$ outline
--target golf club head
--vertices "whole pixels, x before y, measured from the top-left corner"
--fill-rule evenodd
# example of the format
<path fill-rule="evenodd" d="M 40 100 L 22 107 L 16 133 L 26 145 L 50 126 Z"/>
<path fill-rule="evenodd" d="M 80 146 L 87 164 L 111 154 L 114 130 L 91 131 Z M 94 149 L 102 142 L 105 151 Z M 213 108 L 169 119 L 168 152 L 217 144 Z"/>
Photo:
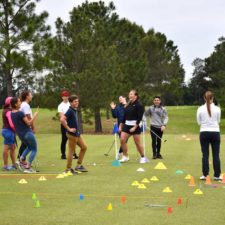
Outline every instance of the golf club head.
<path fill-rule="evenodd" d="M 165 142 L 167 142 L 167 140 L 162 141 Z"/>
<path fill-rule="evenodd" d="M 108 156 L 110 156 L 106 153 L 103 155 Z"/>

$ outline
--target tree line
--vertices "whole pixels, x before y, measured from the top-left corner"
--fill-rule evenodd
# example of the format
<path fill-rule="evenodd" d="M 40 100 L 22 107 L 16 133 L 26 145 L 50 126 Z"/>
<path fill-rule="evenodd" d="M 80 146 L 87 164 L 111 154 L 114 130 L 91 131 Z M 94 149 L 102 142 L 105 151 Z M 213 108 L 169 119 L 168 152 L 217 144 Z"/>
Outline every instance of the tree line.
<path fill-rule="evenodd" d="M 120 18 L 116 12 L 113 2 L 106 4 L 102 1 L 90 3 L 87 1 L 80 5 L 71 9 L 69 21 L 65 22 L 59 17 L 56 21 L 56 34 L 51 34 L 51 28 L 47 24 L 48 12 L 43 12 L 37 15 L 35 9 L 38 0 L 1 0 L 0 5 L 0 88 L 1 95 L 0 100 L 2 104 L 6 96 L 17 95 L 24 89 L 31 89 L 35 93 L 34 104 L 48 108 L 56 108 L 60 100 L 60 92 L 65 89 L 79 96 L 81 104 L 81 111 L 86 111 L 85 115 L 92 115 L 95 119 L 95 132 L 102 132 L 100 110 L 104 109 L 108 110 L 109 101 L 116 100 L 119 95 L 127 95 L 130 89 L 137 89 L 144 105 L 150 105 L 154 95 L 161 95 L 165 104 L 172 105 L 193 104 L 199 101 L 197 95 L 202 87 L 203 82 L 209 82 L 203 77 L 212 77 L 212 73 L 218 79 L 217 73 L 222 77 L 221 71 L 216 71 L 212 64 L 217 60 L 215 55 L 211 60 L 202 60 L 198 59 L 194 60 L 195 69 L 193 78 L 188 86 L 184 82 L 185 73 L 180 58 L 177 47 L 172 40 L 168 40 L 165 34 L 157 32 L 153 29 L 146 31 L 140 26 L 124 18 Z M 221 79 L 218 83 L 218 91 L 222 86 Z M 210 70 L 210 75 L 204 76 L 200 73 L 208 74 Z M 219 51 L 220 47 L 214 52 Z M 201 80 L 200 85 L 197 81 Z"/>

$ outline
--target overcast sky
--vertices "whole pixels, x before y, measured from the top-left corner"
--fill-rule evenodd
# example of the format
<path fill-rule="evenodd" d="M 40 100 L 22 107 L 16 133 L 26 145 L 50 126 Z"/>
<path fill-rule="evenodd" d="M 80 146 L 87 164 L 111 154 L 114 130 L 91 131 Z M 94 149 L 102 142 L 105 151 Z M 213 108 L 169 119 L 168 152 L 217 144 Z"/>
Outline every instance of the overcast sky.
<path fill-rule="evenodd" d="M 208 57 L 213 51 L 215 46 L 218 42 L 218 38 L 225 35 L 225 0 L 113 0 L 116 7 L 116 11 L 121 18 L 126 18 L 144 27 L 146 31 L 152 28 L 156 31 L 164 33 L 168 39 L 174 41 L 174 44 L 178 46 L 180 58 L 186 72 L 186 82 L 191 78 L 193 68 L 191 65 L 192 61 L 197 57 L 204 58 Z M 42 0 L 37 5 L 38 12 L 45 10 L 49 12 L 49 17 L 48 22 L 54 30 L 54 23 L 57 17 L 61 17 L 64 21 L 68 21 L 70 9 L 86 1 L 80 0 Z M 106 4 L 111 1 L 105 0 Z"/>

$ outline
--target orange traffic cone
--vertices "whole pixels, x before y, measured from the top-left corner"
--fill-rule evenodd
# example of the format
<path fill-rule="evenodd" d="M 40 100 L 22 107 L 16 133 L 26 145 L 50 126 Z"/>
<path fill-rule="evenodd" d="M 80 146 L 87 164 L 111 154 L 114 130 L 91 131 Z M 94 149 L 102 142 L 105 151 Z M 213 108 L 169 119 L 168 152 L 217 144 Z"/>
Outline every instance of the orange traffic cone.
<path fill-rule="evenodd" d="M 194 187 L 192 186 L 196 186 L 195 185 L 194 177 L 192 175 L 189 183 L 189 186 Z"/>
<path fill-rule="evenodd" d="M 211 185 L 212 184 L 211 181 L 210 177 L 211 176 L 207 175 L 205 183 L 207 185 Z"/>
<path fill-rule="evenodd" d="M 224 172 L 223 177 L 221 183 L 225 184 L 225 174 Z"/>

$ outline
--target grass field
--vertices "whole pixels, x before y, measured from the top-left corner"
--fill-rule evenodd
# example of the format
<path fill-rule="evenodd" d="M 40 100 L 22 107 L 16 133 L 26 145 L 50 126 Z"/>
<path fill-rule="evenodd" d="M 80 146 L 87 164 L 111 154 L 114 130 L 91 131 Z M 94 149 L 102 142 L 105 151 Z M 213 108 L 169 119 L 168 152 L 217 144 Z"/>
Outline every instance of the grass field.
<path fill-rule="evenodd" d="M 113 141 L 113 135 L 84 135 L 88 148 L 84 164 L 90 172 L 58 179 L 55 177 L 64 170 L 66 161 L 60 160 L 59 148 L 60 138 L 58 131 L 58 122 L 49 119 L 55 114 L 51 111 L 42 109 L 37 124 L 38 156 L 36 162 L 40 172 L 32 175 L 17 173 L 0 172 L 0 225 L 16 224 L 21 225 L 27 224 L 40 225 L 126 225 L 225 225 L 225 185 L 218 182 L 212 181 L 212 185 L 205 185 L 203 181 L 198 181 L 201 174 L 201 155 L 198 137 L 198 127 L 195 123 L 195 107 L 172 107 L 168 109 L 170 116 L 170 123 L 164 136 L 168 141 L 163 144 L 162 150 L 163 160 L 152 160 L 144 165 L 137 162 L 138 156 L 132 140 L 129 140 L 130 161 L 120 167 L 113 167 L 114 153 L 113 149 L 108 157 L 104 156 Z M 146 184 L 147 189 L 139 189 L 131 184 L 136 180 L 140 182 L 146 177 L 149 181 L 154 175 L 158 178 L 158 182 L 151 181 Z M 225 136 L 222 136 L 221 151 L 222 172 L 225 172 L 224 163 L 225 159 L 224 146 Z M 146 134 L 146 154 L 151 159 L 150 142 L 150 137 Z M 183 179 L 189 174 L 195 178 L 195 187 L 189 187 L 189 180 Z M 162 171 L 154 169 L 158 162 L 163 162 L 167 169 Z M 40 209 L 35 207 L 36 200 L 31 199 L 34 192 L 41 205 Z M 168 186 L 173 192 L 167 194 L 162 191 Z M 202 195 L 192 194 L 199 188 L 203 193 Z M 19 184 L 20 179 L 26 179 L 27 184 Z M 103 124 L 108 123 L 108 128 L 114 121 L 103 121 Z M 126 196 L 126 203 L 121 202 L 121 196 Z M 172 214 L 167 214 L 168 207 L 172 207 Z M 110 202 L 112 206 L 112 211 L 106 210 Z M 213 176 L 213 169 L 210 162 L 210 175 Z M 136 172 L 141 166 L 146 172 Z M 45 176 L 46 181 L 39 181 L 40 176 Z M 178 198 L 182 199 L 182 205 L 177 204 Z M 176 174 L 177 170 L 181 170 L 184 174 Z M 85 199 L 80 200 L 81 193 Z M 149 207 L 158 205 L 161 207 Z M 0 142 L 2 146 L 2 137 Z"/>

